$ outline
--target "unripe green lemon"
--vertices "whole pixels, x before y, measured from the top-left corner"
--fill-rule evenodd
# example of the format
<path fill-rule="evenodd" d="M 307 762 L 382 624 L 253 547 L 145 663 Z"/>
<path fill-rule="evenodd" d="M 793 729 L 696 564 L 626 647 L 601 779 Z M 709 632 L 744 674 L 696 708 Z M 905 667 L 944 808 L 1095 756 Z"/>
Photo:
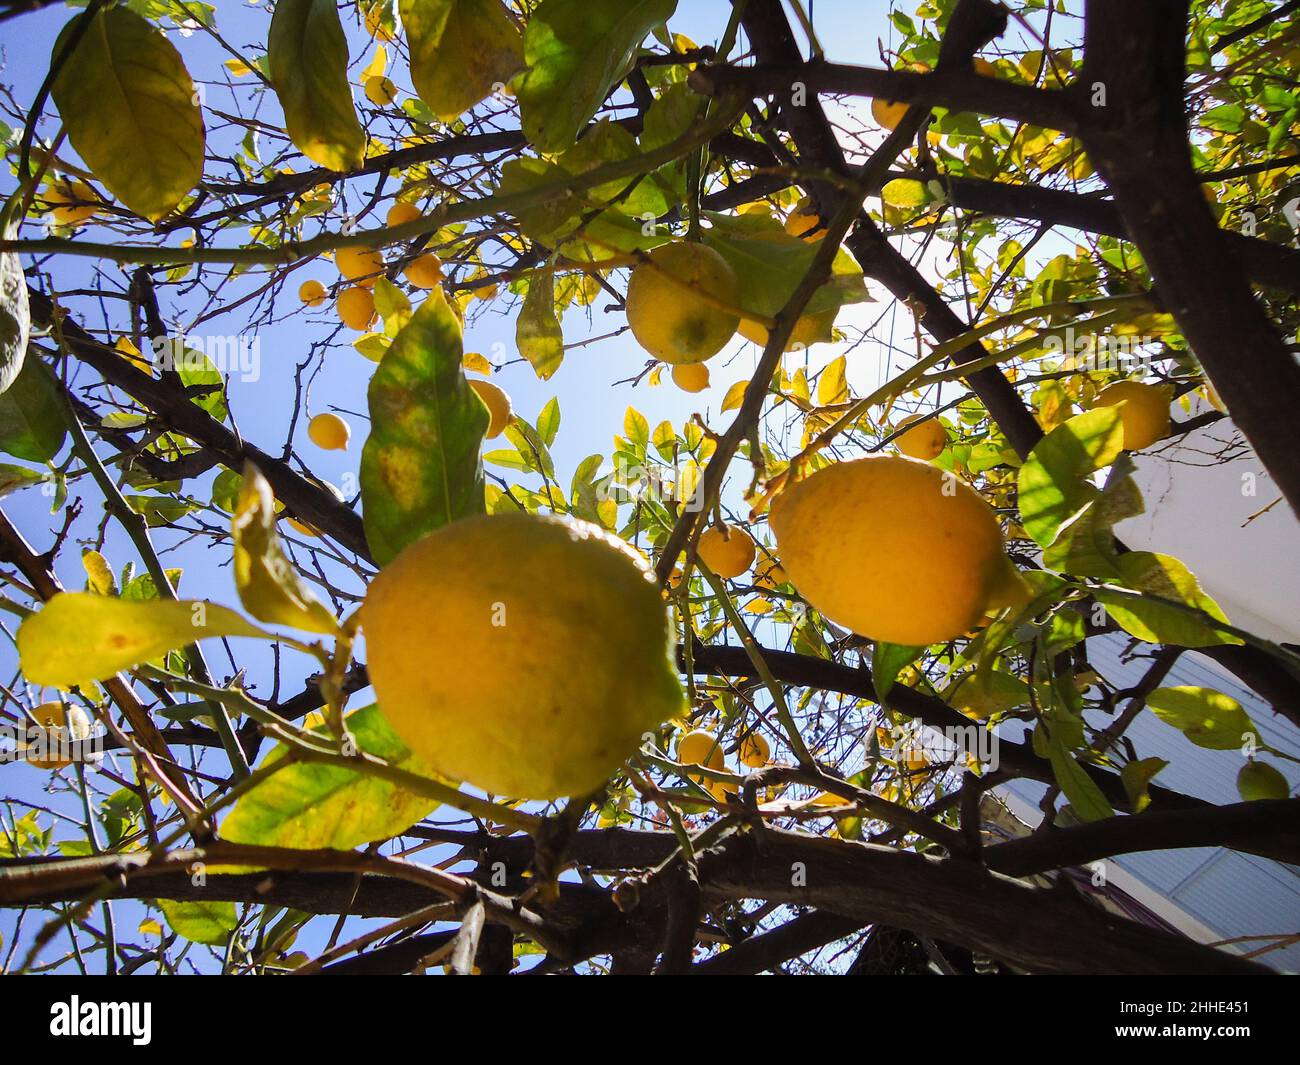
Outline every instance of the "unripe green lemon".
<path fill-rule="evenodd" d="M 1237 788 L 1243 800 L 1249 801 L 1279 799 L 1285 799 L 1289 796 L 1290 788 L 1285 776 L 1269 764 L 1254 760 L 1249 760 L 1238 773 Z"/>

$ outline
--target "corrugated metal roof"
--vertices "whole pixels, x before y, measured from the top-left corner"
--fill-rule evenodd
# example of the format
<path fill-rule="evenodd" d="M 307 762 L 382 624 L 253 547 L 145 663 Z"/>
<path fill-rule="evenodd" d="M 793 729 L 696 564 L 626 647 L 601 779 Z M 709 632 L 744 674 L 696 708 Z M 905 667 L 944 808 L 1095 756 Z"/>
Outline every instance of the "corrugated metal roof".
<path fill-rule="evenodd" d="M 1226 940 L 1247 935 L 1300 933 L 1300 868 L 1224 850 L 1204 849 L 1161 851 L 1122 856 L 1112 860 Z M 1199 747 L 1151 713 L 1143 712 L 1124 734 L 1131 740 L 1139 757 L 1162 757 L 1171 763 L 1158 777 L 1158 783 L 1217 804 L 1240 802 L 1234 781 L 1243 761 L 1239 751 L 1214 751 Z M 1191 685 L 1207 687 L 1232 696 L 1244 706 L 1265 743 L 1300 758 L 1300 736 L 1297 729 L 1210 660 L 1187 653 L 1176 662 L 1163 686 Z M 1090 664 L 1115 688 L 1135 685 L 1150 666 L 1149 658 L 1128 655 L 1128 638 L 1111 634 L 1087 641 Z M 1262 957 L 1268 965 L 1300 972 L 1299 944 Z M 1046 790 L 1043 784 L 1018 779 L 1007 789 L 1036 806 Z M 1294 791 L 1300 784 L 1300 765 L 1267 756 L 1263 758 L 1286 776 Z M 1108 721 L 1104 714 L 1089 713 L 1089 721 L 1103 728 Z M 1024 731 L 1018 723 L 1005 731 L 1009 739 Z"/>

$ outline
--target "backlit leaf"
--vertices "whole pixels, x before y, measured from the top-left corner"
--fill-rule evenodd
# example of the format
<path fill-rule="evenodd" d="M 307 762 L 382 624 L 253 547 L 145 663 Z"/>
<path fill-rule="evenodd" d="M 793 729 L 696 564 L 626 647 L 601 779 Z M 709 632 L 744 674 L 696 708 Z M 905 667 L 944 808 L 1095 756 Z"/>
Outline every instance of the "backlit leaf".
<path fill-rule="evenodd" d="M 339 628 L 333 613 L 316 597 L 299 577 L 285 552 L 277 530 L 275 504 L 270 484 L 250 462 L 245 467 L 242 486 L 232 521 L 235 580 L 242 604 L 255 619 L 328 635 L 338 634 Z"/>
<path fill-rule="evenodd" d="M 503 85 L 523 68 L 523 46 L 519 30 L 499 0 L 401 0 L 400 11 L 410 50 L 411 78 L 420 97 L 441 120 L 450 121 L 488 96 L 496 85 Z"/>
<path fill-rule="evenodd" d="M 1208 688 L 1192 686 L 1158 688 L 1147 696 L 1146 703 L 1162 721 L 1182 731 L 1189 740 L 1200 747 L 1217 750 L 1231 750 L 1239 748 L 1251 737 L 1259 744 L 1260 737 L 1249 717 L 1239 702 L 1227 695 Z"/>
<path fill-rule="evenodd" d="M 653 27 L 666 21 L 676 9 L 676 0 L 544 0 L 529 17 L 524 37 L 524 57 L 528 69 L 516 87 L 524 131 L 530 142 L 543 152 L 558 152 L 571 145 L 605 99 L 611 86 L 626 73 L 637 47 Z"/>
<path fill-rule="evenodd" d="M 287 131 L 295 146 L 310 160 L 337 172 L 359 167 L 364 159 L 365 134 L 358 120 L 347 75 L 348 49 L 334 0 L 279 0 L 275 6 L 268 42 L 269 74 L 284 113 Z"/>
<path fill-rule="evenodd" d="M 479 448 L 488 424 L 488 410 L 468 385 L 462 369 L 462 326 L 439 289 L 434 289 L 392 343 L 371 380 L 368 396 L 371 430 L 362 452 L 360 478 L 366 536 L 373 556 L 381 566 L 389 561 L 407 544 L 455 520 L 484 512 L 484 483 Z"/>
<path fill-rule="evenodd" d="M 17 641 L 22 671 L 31 683 L 64 689 L 104 678 L 205 638 L 219 636 L 261 637 L 267 635 L 232 610 L 200 600 L 133 600 L 88 593 L 63 592 L 52 597 L 41 610 L 24 620 L 18 630 Z"/>
<path fill-rule="evenodd" d="M 332 765 L 297 763 L 279 771 L 240 799 L 219 826 L 222 838 L 237 843 L 304 848 L 331 848 L 345 850 L 394 836 L 431 813 L 439 803 L 376 776 Z M 379 757 L 399 768 L 431 778 L 435 775 L 415 759 L 389 726 L 376 705 L 371 705 L 346 715 L 345 724 L 361 751 Z M 284 757 L 288 748 L 279 744 L 269 752 L 259 769 Z"/>
<path fill-rule="evenodd" d="M 118 6 L 98 12 L 62 67 L 51 91 L 72 145 L 96 177 L 127 207 L 150 220 L 157 220 L 176 207 L 201 179 L 205 144 L 204 128 L 195 88 L 177 50 L 156 27 L 126 7 Z M 60 55 L 79 17 L 68 23 L 54 46 L 53 57 Z"/>
<path fill-rule="evenodd" d="M 173 931 L 194 942 L 215 947 L 223 947 L 238 924 L 234 903 L 218 901 L 189 901 L 158 899 L 158 903 Z"/>
<path fill-rule="evenodd" d="M 1123 433 L 1117 406 L 1103 406 L 1073 417 L 1040 440 L 1018 472 L 1020 517 L 1025 531 L 1042 547 L 1051 545 L 1063 525 L 1094 498 L 1097 490 L 1085 479 L 1094 472 L 1112 463 L 1122 450 Z"/>
<path fill-rule="evenodd" d="M 529 362 L 540 379 L 545 380 L 552 376 L 564 358 L 562 327 L 555 311 L 553 278 L 550 271 L 544 271 L 530 277 L 526 295 L 516 323 L 516 344 L 520 352 Z"/>
<path fill-rule="evenodd" d="M 33 358 L 25 361 L 10 387 L 0 395 L 0 450 L 21 459 L 39 463 L 50 462 L 62 448 L 67 432 L 63 401 L 52 373 L 42 361 Z"/>

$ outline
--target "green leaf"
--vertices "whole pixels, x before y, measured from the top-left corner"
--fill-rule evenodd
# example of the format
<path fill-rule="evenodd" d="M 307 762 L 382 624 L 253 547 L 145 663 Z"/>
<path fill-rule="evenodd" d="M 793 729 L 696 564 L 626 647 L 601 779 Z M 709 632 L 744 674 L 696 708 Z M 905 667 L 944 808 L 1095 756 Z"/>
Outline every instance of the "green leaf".
<path fill-rule="evenodd" d="M 239 799 L 220 825 L 221 837 L 231 842 L 283 847 L 348 849 L 395 836 L 433 812 L 438 802 L 407 790 L 377 776 L 332 765 L 305 762 L 287 766 Z M 360 749 L 406 771 L 429 777 L 436 776 L 418 761 L 390 728 L 377 706 L 371 705 L 346 715 L 344 723 Z M 289 748 L 279 744 L 270 751 L 260 769 L 284 757 Z"/>
<path fill-rule="evenodd" d="M 358 120 L 347 75 L 348 49 L 334 0 L 279 0 L 273 14 L 268 42 L 269 75 L 284 112 L 287 131 L 294 145 L 310 160 L 333 171 L 357 169 L 363 161 L 366 136 Z"/>
<path fill-rule="evenodd" d="M 378 277 L 373 292 L 375 307 L 384 324 L 384 331 L 387 337 L 395 337 L 410 320 L 412 313 L 412 307 L 409 297 L 396 285 L 385 277 Z M 361 349 L 359 340 L 354 342 L 354 347 Z"/>
<path fill-rule="evenodd" d="M 1082 821 L 1088 822 L 1100 820 L 1114 816 L 1113 808 L 1097 785 L 1069 751 L 1063 745 L 1058 737 L 1054 736 L 1048 743 L 1048 755 L 1055 779 L 1075 815 Z"/>
<path fill-rule="evenodd" d="M 903 668 L 915 661 L 924 648 L 875 641 L 872 653 L 872 673 L 873 683 L 878 699 L 884 702 Z"/>
<path fill-rule="evenodd" d="M 639 451 L 644 451 L 649 442 L 650 432 L 648 421 L 645 416 L 630 405 L 625 411 L 624 422 L 624 432 L 628 439 L 638 446 Z"/>
<path fill-rule="evenodd" d="M 924 182 L 912 179 L 895 179 L 886 183 L 881 190 L 881 197 L 884 203 L 901 208 L 915 208 L 924 206 L 930 201 L 931 195 Z"/>
<path fill-rule="evenodd" d="M 1147 696 L 1146 703 L 1162 721 L 1182 731 L 1189 740 L 1200 747 L 1217 750 L 1240 749 L 1252 736 L 1257 744 L 1263 742 L 1241 704 L 1231 697 L 1208 688 L 1192 686 L 1158 688 Z"/>
<path fill-rule="evenodd" d="M 0 497 L 4 497 L 12 492 L 22 488 L 49 481 L 51 477 L 48 473 L 30 470 L 16 465 L 0 463 Z"/>
<path fill-rule="evenodd" d="M 497 85 L 504 85 L 523 68 L 523 44 L 516 25 L 499 0 L 401 0 L 400 11 L 409 46 L 411 74 L 417 93 L 438 118 L 449 122 L 488 96 Z"/>
<path fill-rule="evenodd" d="M 7 392 L 23 368 L 30 329 L 30 310 L 26 282 L 19 256 L 14 251 L 0 252 L 0 393 Z M 8 226 L 3 229 L 7 239 L 17 236 L 16 227 Z"/>
<path fill-rule="evenodd" d="M 22 671 L 31 683 L 65 689 L 103 679 L 206 637 L 227 636 L 264 637 L 265 633 L 228 608 L 198 600 L 132 600 L 87 593 L 63 593 L 53 596 L 41 610 L 25 619 L 18 628 L 17 643 Z"/>
<path fill-rule="evenodd" d="M 528 69 L 517 85 L 523 129 L 530 142 L 543 152 L 558 152 L 573 144 L 584 125 L 592 118 L 608 94 L 610 87 L 626 74 L 635 51 L 650 30 L 673 15 L 677 0 L 544 0 L 530 15 L 524 37 L 524 57 Z"/>
<path fill-rule="evenodd" d="M 529 362 L 540 379 L 545 380 L 552 376 L 561 364 L 564 356 L 562 327 L 555 311 L 553 275 L 549 270 L 532 276 L 529 280 L 527 292 L 516 323 L 516 343 L 520 352 Z"/>
<path fill-rule="evenodd" d="M 202 178 L 205 138 L 202 117 L 195 88 L 178 51 L 156 27 L 123 6 L 100 11 L 64 63 L 51 91 L 71 143 L 93 173 L 126 207 L 151 220 L 160 219 L 179 204 Z M 54 47 L 52 61 L 61 53 L 80 17 L 76 17 L 63 29 Z"/>
<path fill-rule="evenodd" d="M 270 485 L 257 468 L 248 462 L 244 468 L 243 482 L 232 521 L 235 580 L 242 604 L 253 617 L 261 621 L 328 635 L 336 635 L 341 632 L 333 613 L 316 597 L 299 577 L 285 552 L 277 531 L 275 503 Z"/>
<path fill-rule="evenodd" d="M 539 414 L 537 421 L 537 432 L 542 441 L 549 447 L 554 444 L 560 424 L 561 419 L 560 408 L 557 397 L 553 397 L 545 406 Z"/>
<path fill-rule="evenodd" d="M 484 480 L 479 448 L 490 419 L 486 407 L 468 385 L 462 369 L 462 327 L 439 288 L 430 293 L 384 355 L 370 383 L 368 398 L 372 426 L 362 453 L 360 476 L 366 537 L 375 561 L 383 566 L 414 540 L 459 518 L 484 513 Z"/>
<path fill-rule="evenodd" d="M 708 214 L 712 227 L 703 234 L 703 242 L 718 252 L 733 267 L 739 283 L 741 308 L 767 316 L 774 316 L 784 307 L 811 266 L 820 244 L 788 235 L 777 221 L 764 216 L 728 216 Z M 830 340 L 835 315 L 843 305 L 871 300 L 861 269 L 848 253 L 841 248 L 834 259 L 831 278 L 816 291 L 806 305 L 801 320 L 817 320 L 821 327 L 817 339 Z"/>
<path fill-rule="evenodd" d="M 0 450 L 21 459 L 39 463 L 50 462 L 62 448 L 67 432 L 63 401 L 52 373 L 39 359 L 26 360 L 8 390 L 0 394 Z"/>
<path fill-rule="evenodd" d="M 1146 552 L 1131 552 L 1118 557 L 1119 580 L 1128 587 L 1170 602 L 1141 598 L 1108 588 L 1094 589 L 1094 598 L 1106 607 L 1108 614 L 1128 633 L 1149 643 L 1170 643 L 1188 647 L 1196 647 L 1242 643 L 1241 638 L 1213 626 L 1211 619 L 1227 624 L 1226 615 L 1213 599 L 1201 589 L 1196 578 L 1181 561 L 1168 555 Z"/>
<path fill-rule="evenodd" d="M 1043 553 L 1043 564 L 1048 569 L 1081 576 L 1120 578 L 1122 573 L 1113 528 L 1118 522 L 1142 513 L 1145 506 L 1140 492 L 1131 476 L 1132 460 L 1123 453 L 1116 460 L 1105 488 L 1099 491 L 1093 488 L 1092 499 L 1061 526 L 1055 540 Z"/>
<path fill-rule="evenodd" d="M 1106 406 L 1077 415 L 1055 429 L 1037 444 L 1018 472 L 1020 518 L 1025 531 L 1042 547 L 1051 546 L 1062 526 L 1095 498 L 1097 489 L 1086 480 L 1093 472 L 1114 462 L 1122 450 L 1123 434 L 1118 407 Z"/>
<path fill-rule="evenodd" d="M 215 901 L 186 901 L 159 899 L 157 901 L 173 931 L 191 941 L 209 946 L 224 947 L 230 935 L 237 926 L 237 915 L 234 903 Z"/>

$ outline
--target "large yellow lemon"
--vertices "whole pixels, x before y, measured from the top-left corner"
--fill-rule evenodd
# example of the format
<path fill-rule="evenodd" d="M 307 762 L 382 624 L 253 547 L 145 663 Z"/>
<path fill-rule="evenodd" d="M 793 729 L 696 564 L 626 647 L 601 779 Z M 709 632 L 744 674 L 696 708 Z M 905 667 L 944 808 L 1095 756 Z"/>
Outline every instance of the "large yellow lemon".
<path fill-rule="evenodd" d="M 300 287 L 298 294 L 301 302 L 310 307 L 315 307 L 324 303 L 327 298 L 327 291 L 324 285 L 318 280 L 306 280 Z"/>
<path fill-rule="evenodd" d="M 714 769 L 721 770 L 725 768 L 725 758 L 720 744 L 712 733 L 702 730 L 693 730 L 680 737 L 677 746 L 677 760 L 684 765 L 699 765 Z"/>
<path fill-rule="evenodd" d="M 427 253 L 420 256 L 407 265 L 403 272 L 408 281 L 417 288 L 426 289 L 433 289 L 440 283 L 443 277 L 443 265 L 441 260 L 435 253 Z"/>
<path fill-rule="evenodd" d="M 1134 381 L 1120 381 L 1106 387 L 1097 397 L 1096 406 L 1119 405 L 1124 438 L 1124 449 L 1138 451 L 1148 447 L 1168 435 L 1170 427 L 1170 399 L 1166 388 Z"/>
<path fill-rule="evenodd" d="M 913 415 L 900 422 L 900 427 L 919 422 L 896 438 L 894 442 L 898 449 L 903 455 L 923 461 L 929 461 L 941 454 L 947 443 L 947 436 L 945 428 L 936 418 L 920 421 L 921 415 Z"/>
<path fill-rule="evenodd" d="M 638 265 L 632 272 L 627 291 L 626 309 L 628 323 L 638 343 L 655 357 L 670 364 L 701 363 L 715 355 L 736 332 L 740 317 L 695 294 L 702 292 L 728 306 L 737 306 L 740 288 L 733 269 L 719 253 L 704 245 L 692 242 L 676 242 L 661 246 L 649 253 L 650 262 Z"/>
<path fill-rule="evenodd" d="M 665 605 L 644 558 L 627 544 L 590 523 L 519 514 L 458 520 L 410 545 L 371 582 L 361 613 L 369 673 L 382 712 L 413 752 L 437 772 L 494 793 L 519 798 L 546 799 L 586 793 L 607 779 L 640 744 L 642 736 L 682 710 L 684 698 L 675 670 L 673 633 Z"/>
<path fill-rule="evenodd" d="M 411 222 L 421 217 L 422 213 L 416 205 L 405 201 L 396 201 L 389 210 L 386 219 L 386 226 L 393 227 Z"/>
<path fill-rule="evenodd" d="M 740 576 L 753 564 L 756 554 L 756 545 L 748 533 L 737 527 L 724 524 L 710 527 L 700 537 L 697 550 L 699 559 L 720 578 L 731 579 Z"/>
<path fill-rule="evenodd" d="M 489 425 L 484 436 L 494 438 L 500 435 L 512 417 L 512 409 L 509 397 L 500 387 L 488 381 L 477 379 L 469 379 L 468 383 L 487 407 L 490 415 Z"/>
<path fill-rule="evenodd" d="M 70 752 L 64 750 L 62 746 L 73 741 L 83 741 L 90 737 L 92 730 L 92 719 L 82 708 L 58 702 L 47 702 L 33 709 L 33 716 L 45 733 L 42 748 L 43 758 L 31 753 L 27 760 L 33 767 L 44 770 L 54 770 L 72 765 L 72 759 L 59 755 Z"/>
<path fill-rule="evenodd" d="M 871 113 L 876 122 L 886 130 L 893 131 L 906 115 L 908 108 L 908 104 L 874 97 L 871 104 Z"/>
<path fill-rule="evenodd" d="M 1003 539 L 994 512 L 975 490 L 937 468 L 903 457 L 878 456 L 830 465 L 777 494 L 768 521 L 776 536 L 782 564 L 799 593 L 830 620 L 873 639 L 906 645 L 926 645 L 951 639 L 969 630 L 996 599 L 1011 598 L 1010 589 L 1021 582 L 1003 552 Z"/>

